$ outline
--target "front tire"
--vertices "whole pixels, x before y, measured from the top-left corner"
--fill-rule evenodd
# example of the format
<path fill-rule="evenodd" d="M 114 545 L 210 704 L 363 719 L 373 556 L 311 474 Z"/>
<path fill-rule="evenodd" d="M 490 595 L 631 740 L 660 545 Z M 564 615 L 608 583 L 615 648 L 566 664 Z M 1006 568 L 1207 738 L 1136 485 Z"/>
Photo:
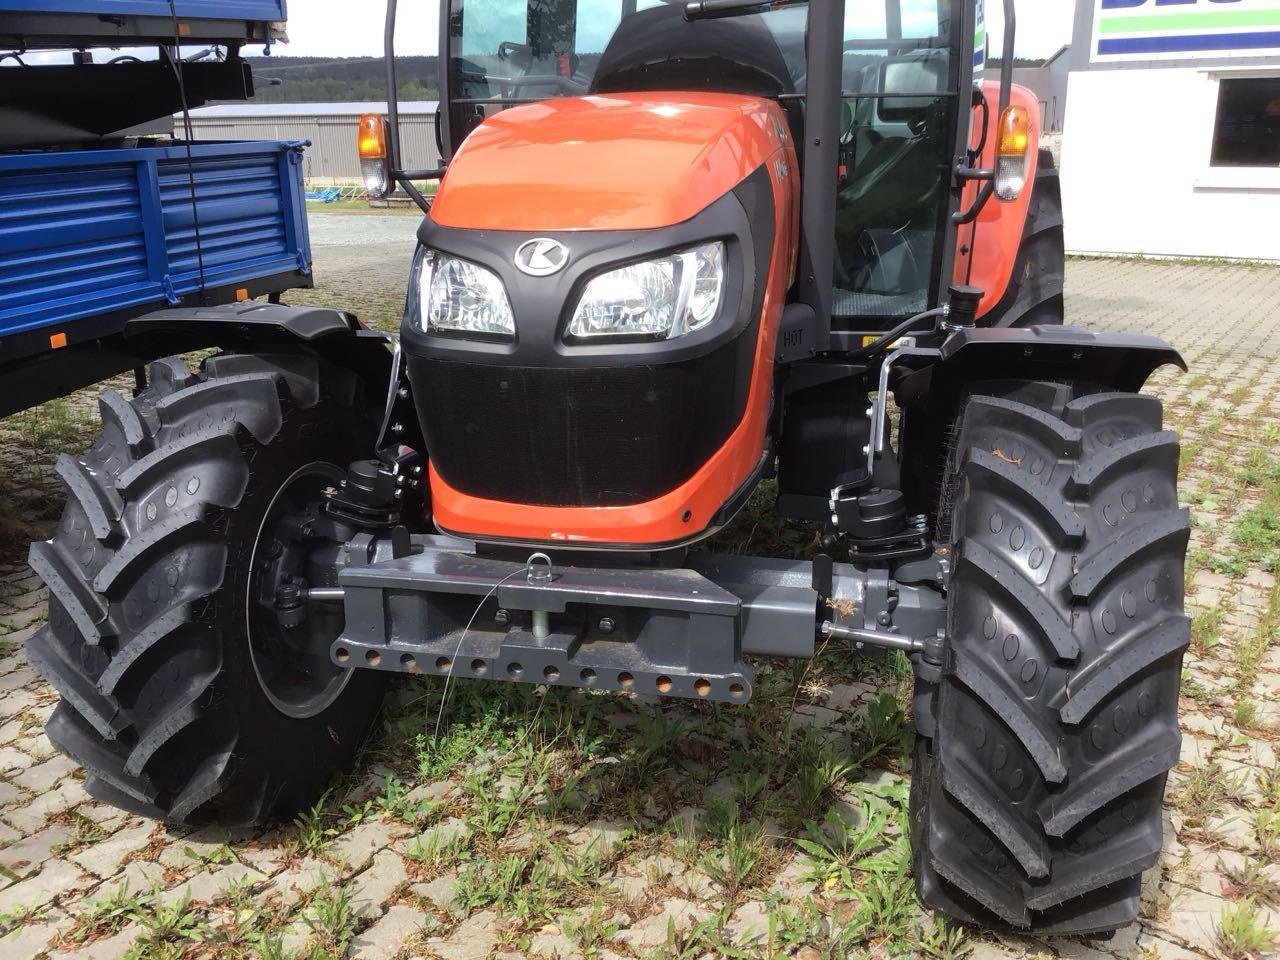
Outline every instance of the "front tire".
<path fill-rule="evenodd" d="M 356 376 L 306 352 L 269 355 L 220 355 L 206 360 L 198 376 L 177 359 L 152 364 L 150 387 L 131 402 L 112 390 L 100 399 L 103 432 L 82 459 L 62 455 L 57 468 L 72 495 L 53 540 L 32 545 L 29 561 L 50 587 L 50 622 L 28 642 L 28 657 L 62 697 L 46 728 L 52 743 L 87 769 L 86 789 L 93 797 L 135 813 L 179 824 L 245 826 L 294 812 L 313 800 L 336 771 L 350 762 L 377 712 L 384 682 L 372 672 L 310 676 L 328 665 L 281 647 L 279 637 L 257 637 L 255 650 L 270 649 L 299 663 L 287 689 L 302 689 L 308 677 L 323 697 L 298 701 L 314 709 L 284 710 L 251 647 L 249 621 L 257 584 L 250 568 L 265 522 L 281 495 L 324 483 L 371 450 L 377 428 L 368 411 L 380 409 Z"/>
<path fill-rule="evenodd" d="M 961 921 L 1051 935 L 1107 933 L 1132 923 L 1139 911 L 1141 873 L 1157 864 L 1162 845 L 1162 800 L 1167 773 L 1179 756 L 1178 701 L 1182 658 L 1191 634 L 1183 608 L 1183 569 L 1190 519 L 1177 500 L 1178 439 L 1162 429 L 1162 407 L 1155 398 L 1106 392 L 1072 400 L 1070 388 L 1033 383 L 997 396 L 971 396 L 964 409 L 945 487 L 943 521 L 949 524 L 953 555 L 946 659 L 933 676 L 922 676 L 917 693 L 919 738 L 910 807 L 919 898 L 932 909 Z"/>

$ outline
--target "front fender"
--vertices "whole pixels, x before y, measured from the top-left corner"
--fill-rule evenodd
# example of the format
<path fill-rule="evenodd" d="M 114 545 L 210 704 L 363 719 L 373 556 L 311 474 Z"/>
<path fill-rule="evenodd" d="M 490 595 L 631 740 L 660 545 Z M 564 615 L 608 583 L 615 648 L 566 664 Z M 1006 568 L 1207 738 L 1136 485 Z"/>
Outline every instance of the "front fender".
<path fill-rule="evenodd" d="M 1187 365 L 1179 352 L 1164 340 L 1146 335 L 1092 331 L 1081 328 L 1057 326 L 1040 326 L 1028 328 L 986 328 L 962 330 L 949 337 L 941 348 L 940 361 L 948 380 L 963 383 L 997 379 L 1085 381 L 1122 392 L 1138 392 L 1158 367 L 1171 364 L 1187 371 Z"/>

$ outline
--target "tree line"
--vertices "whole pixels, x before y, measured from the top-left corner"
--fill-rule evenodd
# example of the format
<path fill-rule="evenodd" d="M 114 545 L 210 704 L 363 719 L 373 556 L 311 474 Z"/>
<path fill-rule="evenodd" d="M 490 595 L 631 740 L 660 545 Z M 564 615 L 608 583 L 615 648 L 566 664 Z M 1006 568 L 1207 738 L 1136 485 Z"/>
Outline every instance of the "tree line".
<path fill-rule="evenodd" d="M 386 99 L 385 62 L 381 57 L 344 58 L 291 57 L 245 57 L 253 70 L 256 93 L 253 102 L 268 103 L 346 102 L 379 101 Z M 404 56 L 396 58 L 399 100 L 437 100 L 437 56 Z"/>

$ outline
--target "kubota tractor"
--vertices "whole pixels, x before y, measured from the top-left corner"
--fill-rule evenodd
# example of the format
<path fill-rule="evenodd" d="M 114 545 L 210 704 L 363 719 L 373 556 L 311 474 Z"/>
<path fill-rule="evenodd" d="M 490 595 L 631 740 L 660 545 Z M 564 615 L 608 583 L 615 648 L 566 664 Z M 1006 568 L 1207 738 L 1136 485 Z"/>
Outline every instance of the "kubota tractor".
<path fill-rule="evenodd" d="M 971 0 L 782 2 L 618 0 L 450 0 L 441 11 L 443 181 L 422 225 L 399 340 L 365 330 L 344 312 L 257 304 L 152 314 L 147 328 L 204 343 L 214 328 L 223 351 L 191 369 L 162 360 L 136 397 L 104 396 L 102 436 L 84 456 L 61 463 L 72 498 L 53 540 L 33 546 L 30 560 L 50 586 L 50 625 L 29 642 L 29 656 L 62 695 L 48 736 L 87 768 L 89 793 L 126 809 L 176 823 L 252 824 L 308 804 L 359 746 L 389 675 L 405 672 L 742 703 L 753 696 L 753 657 L 811 658 L 818 639 L 907 654 L 916 674 L 911 818 L 918 892 L 926 905 L 961 920 L 1057 934 L 1113 931 L 1136 917 L 1141 873 L 1158 861 L 1165 772 L 1176 762 L 1187 516 L 1177 502 L 1178 438 L 1162 428 L 1161 402 L 1138 392 L 1156 367 L 1182 361 L 1163 341 L 1062 327 L 1063 257 L 1056 172 L 1038 143 L 1038 104 L 1012 82 L 1012 0 L 1001 83 L 981 83 L 985 31 Z M 781 514 L 820 524 L 824 534 L 809 561 L 719 556 L 700 548 L 772 477 Z M 370 116 L 360 138 L 370 189 L 411 188 L 426 172 L 401 169 L 394 101 L 389 122 Z"/>

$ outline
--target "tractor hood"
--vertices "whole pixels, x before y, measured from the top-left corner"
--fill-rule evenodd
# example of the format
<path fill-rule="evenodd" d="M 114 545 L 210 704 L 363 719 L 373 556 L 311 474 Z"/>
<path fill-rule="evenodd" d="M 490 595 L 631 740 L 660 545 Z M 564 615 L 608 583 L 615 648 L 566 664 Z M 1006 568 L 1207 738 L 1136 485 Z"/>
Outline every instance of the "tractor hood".
<path fill-rule="evenodd" d="M 508 231 L 641 230 L 667 227 L 687 221 L 729 192 L 786 146 L 790 135 L 781 109 L 769 100 L 735 95 L 686 93 L 643 93 L 550 100 L 506 110 L 490 118 L 470 134 L 449 165 L 430 214 L 434 222 L 443 227 Z"/>

